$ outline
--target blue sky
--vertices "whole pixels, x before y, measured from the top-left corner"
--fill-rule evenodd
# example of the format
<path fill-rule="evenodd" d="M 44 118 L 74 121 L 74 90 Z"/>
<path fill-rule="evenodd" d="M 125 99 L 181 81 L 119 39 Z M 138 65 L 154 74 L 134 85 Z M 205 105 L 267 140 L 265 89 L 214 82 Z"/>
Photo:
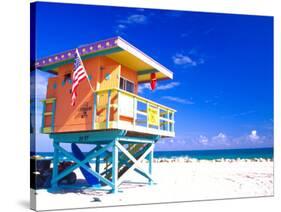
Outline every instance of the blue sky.
<path fill-rule="evenodd" d="M 176 137 L 172 139 L 161 140 L 156 146 L 156 150 L 181 150 L 204 149 L 245 148 L 270 147 L 273 145 L 273 18 L 269 17 L 207 13 L 110 7 L 62 4 L 38 3 L 37 16 L 36 43 L 37 47 L 36 56 L 39 58 L 70 49 L 81 45 L 116 36 L 120 36 L 174 72 L 174 80 L 159 82 L 156 91 L 150 91 L 145 83 L 140 89 L 140 95 L 176 109 Z M 37 71 L 37 99 L 43 99 L 45 95 L 46 78 L 50 75 Z M 48 137 L 37 134 L 38 151 L 51 150 L 51 142 L 47 142 Z M 37 125 L 40 126 L 42 106 L 38 102 L 37 107 Z"/>

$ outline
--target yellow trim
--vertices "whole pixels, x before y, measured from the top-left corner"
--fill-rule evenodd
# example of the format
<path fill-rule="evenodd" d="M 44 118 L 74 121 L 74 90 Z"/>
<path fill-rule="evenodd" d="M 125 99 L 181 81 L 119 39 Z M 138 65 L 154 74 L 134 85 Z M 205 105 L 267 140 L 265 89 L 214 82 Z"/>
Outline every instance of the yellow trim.
<path fill-rule="evenodd" d="M 98 122 L 100 123 L 96 122 L 95 125 L 96 129 L 106 129 L 106 121 L 102 122 Z M 107 128 L 114 128 L 116 121 L 110 121 L 109 123 L 109 127 Z"/>
<path fill-rule="evenodd" d="M 43 133 L 51 133 L 52 132 L 52 128 L 50 127 L 46 127 L 44 128 L 43 129 Z"/>
<path fill-rule="evenodd" d="M 107 104 L 99 104 L 97 107 L 98 110 L 102 109 L 106 109 L 107 108 Z M 114 108 L 118 108 L 118 105 L 116 104 L 110 104 L 110 107 Z"/>
<path fill-rule="evenodd" d="M 52 115 L 53 115 L 53 112 L 45 112 L 44 114 L 45 116 Z"/>
<path fill-rule="evenodd" d="M 143 70 L 152 69 L 153 67 L 149 65 L 133 55 L 126 51 L 123 51 L 119 52 L 108 55 L 106 56 L 129 68 L 135 70 Z"/>
<path fill-rule="evenodd" d="M 55 98 L 47 98 L 49 99 L 40 100 L 43 102 L 47 103 L 51 103 L 55 101 L 57 99 Z"/>

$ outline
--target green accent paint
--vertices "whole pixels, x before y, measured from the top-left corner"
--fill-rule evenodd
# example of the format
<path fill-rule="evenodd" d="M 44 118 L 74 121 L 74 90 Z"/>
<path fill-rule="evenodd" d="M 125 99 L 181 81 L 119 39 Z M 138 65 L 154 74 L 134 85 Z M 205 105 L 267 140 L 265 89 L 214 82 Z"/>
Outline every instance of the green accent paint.
<path fill-rule="evenodd" d="M 148 69 L 150 70 L 138 71 L 137 74 L 138 76 L 142 75 L 151 74 L 149 73 L 159 72 L 155 69 Z"/>
<path fill-rule="evenodd" d="M 57 84 L 55 82 L 53 85 L 53 89 L 56 89 L 57 88 Z"/>

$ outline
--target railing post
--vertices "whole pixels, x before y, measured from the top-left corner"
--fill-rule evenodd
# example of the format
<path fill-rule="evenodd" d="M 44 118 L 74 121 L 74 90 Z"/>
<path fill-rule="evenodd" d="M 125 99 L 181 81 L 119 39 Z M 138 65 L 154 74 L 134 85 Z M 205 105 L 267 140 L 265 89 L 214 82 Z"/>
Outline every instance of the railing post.
<path fill-rule="evenodd" d="M 119 97 L 120 93 L 118 89 L 117 91 L 117 101 L 116 99 L 117 103 L 117 128 L 119 128 L 119 122 L 120 116 L 119 118 L 120 110 L 119 101 Z"/>
<path fill-rule="evenodd" d="M 170 129 L 170 123 L 172 122 L 168 121 L 167 124 L 167 130 L 169 133 Z M 167 120 L 171 120 L 169 115 L 169 111 L 168 110 L 166 116 Z"/>
<path fill-rule="evenodd" d="M 147 128 L 149 128 L 149 122 L 148 121 L 149 113 L 148 109 L 149 111 L 149 103 L 148 102 L 146 103 L 147 107 L 147 114 L 146 118 L 147 124 Z"/>
<path fill-rule="evenodd" d="M 158 130 L 160 130 L 160 126 L 161 122 L 160 117 L 160 110 L 159 106 L 157 106 L 157 110 L 158 124 Z"/>
<path fill-rule="evenodd" d="M 171 115 L 172 122 L 171 123 L 171 132 L 174 132 L 174 112 L 172 112 Z"/>
<path fill-rule="evenodd" d="M 136 120 L 137 116 L 136 118 L 137 108 L 137 101 L 134 95 L 133 98 L 133 127 L 135 128 L 136 124 Z"/>
<path fill-rule="evenodd" d="M 97 93 L 94 93 L 93 96 L 93 107 L 92 122 L 92 128 L 95 129 L 96 127 L 95 122 L 96 124 L 96 117 L 97 103 Z"/>
<path fill-rule="evenodd" d="M 108 90 L 108 98 L 107 102 L 108 100 L 107 104 L 106 117 L 106 128 L 109 128 L 110 114 L 110 109 L 111 101 L 110 103 L 111 99 L 111 90 Z"/>

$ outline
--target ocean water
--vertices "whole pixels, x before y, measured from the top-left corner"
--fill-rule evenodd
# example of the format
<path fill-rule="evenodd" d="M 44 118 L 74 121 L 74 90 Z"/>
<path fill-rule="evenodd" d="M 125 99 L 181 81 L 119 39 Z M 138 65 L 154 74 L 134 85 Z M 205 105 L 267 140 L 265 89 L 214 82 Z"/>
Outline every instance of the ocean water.
<path fill-rule="evenodd" d="M 235 149 L 213 150 L 202 150 L 180 151 L 155 151 L 154 154 L 154 158 L 168 158 L 168 159 L 180 157 L 185 157 L 197 159 L 211 160 L 224 158 L 225 159 L 249 159 L 258 158 L 273 159 L 273 148 L 260 148 L 256 149 Z M 39 152 L 35 155 L 40 155 L 44 157 L 52 157 L 53 153 L 49 152 Z"/>
<path fill-rule="evenodd" d="M 155 158 L 168 158 L 185 157 L 199 159 L 211 160 L 224 158 L 225 159 L 239 159 L 237 158 L 244 159 L 262 158 L 269 159 L 273 159 L 273 148 L 260 148 L 256 149 L 235 149 L 213 150 L 203 150 L 181 151 L 163 151 L 155 152 L 154 155 Z"/>

